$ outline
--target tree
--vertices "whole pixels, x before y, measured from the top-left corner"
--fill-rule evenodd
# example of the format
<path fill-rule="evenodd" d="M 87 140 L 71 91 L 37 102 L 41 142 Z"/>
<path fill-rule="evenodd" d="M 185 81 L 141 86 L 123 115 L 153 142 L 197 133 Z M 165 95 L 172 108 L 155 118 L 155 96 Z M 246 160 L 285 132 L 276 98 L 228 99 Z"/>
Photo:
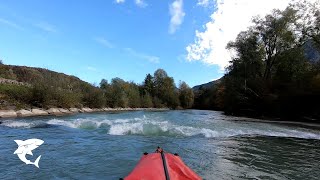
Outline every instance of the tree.
<path fill-rule="evenodd" d="M 227 75 L 231 78 L 226 78 L 225 82 L 227 82 L 225 90 L 225 94 L 229 94 L 233 96 L 237 94 L 237 96 L 242 97 L 238 99 L 247 100 L 247 96 L 258 96 L 262 92 L 260 83 L 255 82 L 261 82 L 263 75 L 263 65 L 264 51 L 261 47 L 258 40 L 259 38 L 258 33 L 251 30 L 240 32 L 239 34 L 234 42 L 230 42 L 227 47 L 227 48 L 231 49 L 236 52 L 236 57 L 232 60 L 230 65 L 227 69 L 229 70 Z M 236 101 L 234 100 L 224 102 L 230 102 L 234 103 Z M 238 92 L 229 92 L 234 90 Z M 232 106 L 230 103 L 228 106 Z"/>
<path fill-rule="evenodd" d="M 154 89 L 155 91 L 154 85 L 153 78 L 151 74 L 147 74 L 143 84 L 143 86 L 145 93 L 144 91 L 145 95 L 147 93 L 152 96 L 154 95 Z"/>
<path fill-rule="evenodd" d="M 3 60 L 0 59 L 0 65 L 3 65 Z"/>
<path fill-rule="evenodd" d="M 107 80 L 106 79 L 102 79 L 100 83 L 100 88 L 103 89 L 107 89 L 109 85 Z"/>
<path fill-rule="evenodd" d="M 178 96 L 178 92 L 176 91 L 176 87 L 174 83 L 174 79 L 173 78 L 168 76 L 166 72 L 162 69 L 159 69 L 155 71 L 154 75 L 154 79 L 155 95 L 163 103 L 168 107 L 175 108 L 180 104 Z M 154 102 L 155 105 L 159 103 L 160 102 Z"/>
<path fill-rule="evenodd" d="M 120 78 L 113 78 L 111 81 L 110 93 L 111 97 L 111 106 L 114 107 L 128 107 L 129 102 L 127 95 L 125 91 L 127 84 L 125 81 Z"/>
<path fill-rule="evenodd" d="M 87 84 L 88 85 L 84 85 L 83 90 L 83 104 L 90 107 L 95 108 L 100 108 L 105 106 L 106 102 L 103 91 L 99 88 L 93 87 L 91 85 Z"/>
<path fill-rule="evenodd" d="M 267 81 L 271 78 L 271 74 L 273 66 L 278 60 L 278 55 L 287 50 L 292 48 L 297 39 L 296 38 L 294 29 L 290 27 L 294 27 L 297 20 L 297 14 L 296 16 L 297 11 L 292 8 L 288 7 L 287 9 L 283 11 L 277 10 L 273 10 L 272 14 L 267 14 L 264 18 L 256 17 L 253 21 L 255 24 L 255 30 L 259 37 L 258 39 L 265 52 L 265 59 L 264 57 L 265 64 L 264 77 Z"/>
<path fill-rule="evenodd" d="M 152 108 L 153 106 L 152 98 L 149 93 L 147 93 L 141 97 L 141 106 L 145 108 Z"/>
<path fill-rule="evenodd" d="M 138 85 L 132 82 L 131 82 L 126 90 L 125 89 L 128 99 L 128 106 L 134 108 L 142 107 L 141 106 L 141 100 L 140 96 L 139 89 Z"/>
<path fill-rule="evenodd" d="M 258 42 L 258 34 L 254 32 L 251 30 L 247 31 L 244 31 L 239 33 L 235 41 L 233 42 L 229 42 L 227 46 L 228 49 L 232 50 L 236 53 L 236 57 L 231 61 L 231 64 L 227 69 L 229 73 L 234 74 L 239 77 L 241 77 L 245 79 L 250 78 L 262 77 L 263 66 L 262 64 L 263 62 L 264 52 L 259 43 Z"/>
<path fill-rule="evenodd" d="M 180 103 L 183 108 L 191 108 L 193 106 L 194 100 L 194 94 L 192 89 L 183 81 L 181 83 L 180 81 L 179 90 L 179 95 Z"/>
<path fill-rule="evenodd" d="M 154 73 L 154 79 L 153 79 L 155 90 L 155 96 L 158 96 L 161 100 L 161 96 L 163 91 L 162 91 L 164 87 L 164 80 L 169 77 L 168 76 L 166 72 L 162 69 L 157 69 Z"/>
<path fill-rule="evenodd" d="M 290 5 L 290 9 L 291 8 L 296 10 L 300 21 L 297 22 L 297 30 L 300 34 L 300 41 L 302 44 L 310 40 L 312 40 L 320 50 L 320 2 L 318 1 L 312 3 L 308 1 L 302 1 L 304 2 L 300 2 L 293 4 Z"/>

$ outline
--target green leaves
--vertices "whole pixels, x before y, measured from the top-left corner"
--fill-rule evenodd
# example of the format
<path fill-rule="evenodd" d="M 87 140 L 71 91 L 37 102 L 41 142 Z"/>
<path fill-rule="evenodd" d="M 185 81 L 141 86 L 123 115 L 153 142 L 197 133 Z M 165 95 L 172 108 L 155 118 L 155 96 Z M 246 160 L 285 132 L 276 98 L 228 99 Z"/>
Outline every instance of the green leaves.
<path fill-rule="evenodd" d="M 304 3 L 298 3 L 288 6 L 284 11 L 275 10 L 264 17 L 255 17 L 253 20 L 254 25 L 247 30 L 239 33 L 235 41 L 229 42 L 227 48 L 235 54 L 221 83 L 207 90 L 199 90 L 196 95 L 195 102 L 196 107 L 207 109 L 222 109 L 226 112 L 232 114 L 253 116 L 258 115 L 278 116 L 287 117 L 316 116 L 320 108 L 318 101 L 320 94 L 319 82 L 320 70 L 319 59 L 315 60 L 320 50 L 320 3 L 316 4 Z M 313 54 L 314 59 L 307 59 L 306 54 Z M 319 51 L 313 47 L 318 46 Z"/>
<path fill-rule="evenodd" d="M 194 100 L 194 94 L 192 89 L 183 81 L 181 83 L 180 81 L 179 90 L 179 95 L 180 103 L 182 107 L 188 109 L 186 108 L 191 108 L 193 106 Z"/>

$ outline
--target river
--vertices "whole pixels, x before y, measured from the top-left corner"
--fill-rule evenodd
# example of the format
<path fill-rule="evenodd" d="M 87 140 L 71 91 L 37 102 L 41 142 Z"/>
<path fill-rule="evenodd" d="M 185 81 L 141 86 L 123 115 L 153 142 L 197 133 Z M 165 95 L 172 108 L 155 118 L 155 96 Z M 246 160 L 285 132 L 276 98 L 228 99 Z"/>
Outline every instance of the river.
<path fill-rule="evenodd" d="M 178 153 L 185 163 L 203 178 L 208 180 L 217 179 L 320 179 L 320 130 L 284 124 L 245 121 L 246 118 L 226 116 L 220 112 L 214 111 L 184 110 L 182 111 L 148 112 L 140 111 L 132 112 L 80 114 L 58 117 L 40 117 L 13 119 L 1 119 L 0 130 L 0 179 L 118 179 L 127 175 L 134 167 L 144 152 L 153 152 L 158 145 L 168 152 Z M 33 156 L 26 155 L 32 162 L 41 154 L 39 169 L 32 165 L 27 165 L 20 161 L 17 155 L 13 153 L 18 147 L 14 140 L 25 140 L 32 138 L 42 139 L 44 143 L 33 151 Z"/>

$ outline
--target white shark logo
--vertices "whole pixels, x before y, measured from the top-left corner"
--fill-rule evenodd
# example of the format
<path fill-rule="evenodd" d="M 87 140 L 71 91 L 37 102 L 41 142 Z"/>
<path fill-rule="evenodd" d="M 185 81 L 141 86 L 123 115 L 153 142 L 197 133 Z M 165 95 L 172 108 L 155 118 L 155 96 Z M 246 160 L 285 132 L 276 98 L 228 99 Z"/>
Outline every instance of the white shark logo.
<path fill-rule="evenodd" d="M 44 143 L 44 141 L 39 139 L 29 139 L 24 141 L 20 140 L 14 140 L 17 144 L 18 145 L 18 149 L 13 153 L 16 154 L 17 154 L 20 160 L 25 163 L 28 164 L 32 164 L 39 168 L 39 161 L 41 157 L 41 155 L 34 161 L 36 162 L 31 162 L 30 160 L 26 159 L 26 154 L 33 155 L 31 151 L 37 148 Z"/>

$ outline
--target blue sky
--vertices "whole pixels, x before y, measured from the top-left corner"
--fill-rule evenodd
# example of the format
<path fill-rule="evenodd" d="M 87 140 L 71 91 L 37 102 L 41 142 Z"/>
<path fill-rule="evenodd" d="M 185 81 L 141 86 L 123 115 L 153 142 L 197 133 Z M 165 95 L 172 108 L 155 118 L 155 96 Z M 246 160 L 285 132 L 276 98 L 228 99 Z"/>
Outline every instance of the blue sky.
<path fill-rule="evenodd" d="M 208 20 L 210 12 L 197 5 L 197 1 L 187 1 L 183 2 L 183 8 L 186 13 L 183 22 L 174 33 L 169 33 L 170 19 L 169 6 L 174 1 L 145 1 L 146 7 L 141 7 L 133 0 L 128 0 L 120 4 L 112 0 L 77 1 L 73 0 L 66 1 L 62 0 L 49 1 L 37 0 L 12 0 L 8 1 L 0 1 L 0 57 L 7 64 L 41 67 L 77 76 L 90 83 L 99 83 L 102 78 L 109 79 L 117 77 L 141 83 L 147 73 L 152 73 L 159 68 L 165 69 L 169 75 L 174 77 L 175 81 L 184 80 L 191 86 L 207 82 L 220 76 L 218 67 L 207 65 L 200 62 L 190 62 L 185 60 L 186 52 L 185 47 L 194 40 L 195 30 L 201 27 L 204 22 Z"/>
<path fill-rule="evenodd" d="M 76 76 L 90 83 L 99 83 L 102 78 L 109 80 L 115 77 L 119 77 L 125 80 L 141 83 L 148 72 L 152 74 L 158 68 L 164 68 L 170 76 L 174 77 L 176 83 L 182 80 L 192 86 L 208 82 L 223 76 L 223 70 L 230 58 L 224 49 L 227 42 L 235 38 L 237 33 L 250 25 L 241 22 L 249 22 L 251 17 L 256 12 L 251 12 L 249 4 L 254 4 L 262 8 L 265 13 L 266 7 L 262 2 L 274 1 L 273 5 L 277 7 L 279 1 L 283 2 L 281 7 L 285 7 L 287 0 L 230 0 L 225 2 L 221 0 L 214 1 L 206 0 L 94 0 L 90 1 L 66 0 L 9 0 L 0 2 L 0 58 L 7 64 L 40 67 Z M 234 15 L 235 11 L 245 12 L 241 19 Z M 239 26 L 231 27 L 235 23 L 239 23 Z"/>

